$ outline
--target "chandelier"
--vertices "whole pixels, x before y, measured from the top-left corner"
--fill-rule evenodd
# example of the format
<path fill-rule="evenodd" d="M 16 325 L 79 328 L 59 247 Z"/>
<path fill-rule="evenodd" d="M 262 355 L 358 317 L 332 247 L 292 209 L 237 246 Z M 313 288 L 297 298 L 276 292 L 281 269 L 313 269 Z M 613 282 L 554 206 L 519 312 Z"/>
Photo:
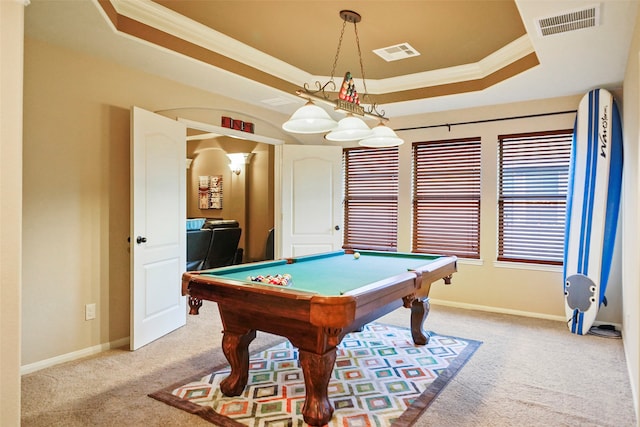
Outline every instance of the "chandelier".
<path fill-rule="evenodd" d="M 359 145 L 366 147 L 391 147 L 400 145 L 404 142 L 392 129 L 385 125 L 387 118 L 374 102 L 370 102 L 366 87 L 365 76 L 357 28 L 357 23 L 361 21 L 361 17 L 358 13 L 348 10 L 341 10 L 340 14 L 343 24 L 329 81 L 323 84 L 317 81 L 313 91 L 306 82 L 302 89 L 297 90 L 295 94 L 308 101 L 305 105 L 297 110 L 282 127 L 286 132 L 302 134 L 315 134 L 326 133 L 325 138 L 330 141 L 339 142 L 358 141 Z M 353 23 L 364 92 L 361 99 L 356 90 L 351 72 L 346 72 L 341 86 L 338 92 L 338 99 L 331 99 L 328 91 L 336 93 L 336 85 L 334 81 L 335 71 L 347 22 Z M 338 123 L 322 108 L 314 102 L 334 107 L 334 110 L 347 114 Z M 365 117 L 378 120 L 379 124 L 371 129 L 361 117 Z M 361 106 L 361 101 L 369 107 Z"/>

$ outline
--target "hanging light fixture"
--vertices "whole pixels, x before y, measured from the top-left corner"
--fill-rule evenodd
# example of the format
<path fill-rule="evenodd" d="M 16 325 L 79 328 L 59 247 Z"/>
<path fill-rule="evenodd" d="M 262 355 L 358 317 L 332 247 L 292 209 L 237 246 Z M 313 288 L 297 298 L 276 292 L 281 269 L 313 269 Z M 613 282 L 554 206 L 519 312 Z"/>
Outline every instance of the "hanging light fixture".
<path fill-rule="evenodd" d="M 405 142 L 397 136 L 393 130 L 382 123 L 380 123 L 372 129 L 372 135 L 359 141 L 359 145 L 364 147 L 377 148 L 390 147 L 399 146 Z"/>
<path fill-rule="evenodd" d="M 363 120 L 353 116 L 353 113 L 348 113 L 346 117 L 342 119 L 338 122 L 338 127 L 333 130 L 324 137 L 328 140 L 338 142 L 359 140 L 373 135 L 372 131 Z"/>
<path fill-rule="evenodd" d="M 326 111 L 309 100 L 305 105 L 297 110 L 288 121 L 283 124 L 283 129 L 288 132 L 294 133 L 309 134 L 322 133 L 327 132 L 337 127 L 338 123 L 330 117 Z"/>
<path fill-rule="evenodd" d="M 360 145 L 374 147 L 387 147 L 400 145 L 404 142 L 393 130 L 382 123 L 388 120 L 375 103 L 369 102 L 357 28 L 357 23 L 361 21 L 361 17 L 358 13 L 348 10 L 341 10 L 340 15 L 343 22 L 337 49 L 329 81 L 323 85 L 319 82 L 315 81 L 315 90 L 311 90 L 307 83 L 295 93 L 302 98 L 306 99 L 307 103 L 293 114 L 289 120 L 282 125 L 283 130 L 291 133 L 310 134 L 324 133 L 329 132 L 326 136 L 327 140 L 340 142 L 347 141 L 361 141 Z M 327 89 L 335 93 L 336 89 L 334 77 L 344 33 L 347 22 L 353 23 L 364 90 L 362 102 L 369 105 L 366 109 L 359 104 L 361 100 L 356 90 L 352 76 L 350 72 L 346 73 L 339 91 L 338 99 L 330 99 Z M 332 106 L 335 110 L 348 114 L 339 122 L 334 121 L 325 110 L 317 106 L 314 102 Z M 360 117 L 376 119 L 380 122 L 372 131 Z M 379 130 L 380 125 L 385 129 Z"/>

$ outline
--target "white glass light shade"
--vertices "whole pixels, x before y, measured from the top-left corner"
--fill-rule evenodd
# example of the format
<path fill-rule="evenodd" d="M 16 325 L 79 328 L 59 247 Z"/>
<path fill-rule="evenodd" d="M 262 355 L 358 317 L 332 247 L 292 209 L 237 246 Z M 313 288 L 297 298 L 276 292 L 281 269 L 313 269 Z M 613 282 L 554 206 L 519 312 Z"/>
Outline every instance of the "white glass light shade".
<path fill-rule="evenodd" d="M 338 127 L 325 136 L 326 140 L 341 142 L 359 140 L 373 135 L 372 131 L 363 120 L 352 115 L 348 114 L 345 118 L 341 119 L 338 123 Z"/>
<path fill-rule="evenodd" d="M 282 127 L 285 131 L 293 133 L 308 134 L 322 133 L 330 131 L 338 126 L 337 122 L 331 118 L 325 110 L 309 101 L 309 102 L 295 112 L 288 121 L 283 124 Z"/>
<path fill-rule="evenodd" d="M 376 148 L 391 147 L 398 146 L 404 143 L 404 140 L 398 137 L 392 129 L 381 123 L 372 129 L 373 135 L 367 138 L 362 139 L 358 144 L 365 147 Z"/>

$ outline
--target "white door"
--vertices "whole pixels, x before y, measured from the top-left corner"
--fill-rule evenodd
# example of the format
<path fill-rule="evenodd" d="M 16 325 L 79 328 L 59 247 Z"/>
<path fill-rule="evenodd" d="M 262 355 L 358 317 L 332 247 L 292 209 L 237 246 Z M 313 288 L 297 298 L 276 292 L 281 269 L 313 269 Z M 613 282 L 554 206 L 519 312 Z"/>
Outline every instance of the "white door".
<path fill-rule="evenodd" d="M 299 256 L 342 249 L 342 227 L 343 223 L 342 198 L 343 189 L 342 180 L 342 147 L 334 146 L 282 145 L 276 147 L 276 209 L 280 209 L 279 214 L 276 210 L 276 257 Z"/>
<path fill-rule="evenodd" d="M 132 111 L 131 130 L 131 229 L 130 233 L 131 283 L 130 349 L 135 350 L 160 337 L 186 324 L 186 298 L 181 295 L 181 276 L 186 267 L 186 126 L 174 120 L 134 107 Z"/>

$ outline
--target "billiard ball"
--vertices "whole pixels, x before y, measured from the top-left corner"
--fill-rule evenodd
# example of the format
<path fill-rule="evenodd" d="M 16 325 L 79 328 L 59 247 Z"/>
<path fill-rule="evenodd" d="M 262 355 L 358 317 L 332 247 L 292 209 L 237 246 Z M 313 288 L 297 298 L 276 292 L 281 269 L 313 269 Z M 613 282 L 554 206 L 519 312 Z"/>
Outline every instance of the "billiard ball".
<path fill-rule="evenodd" d="M 359 259 L 360 257 L 360 253 L 358 252 L 354 252 L 353 256 L 354 256 L 355 259 Z"/>

